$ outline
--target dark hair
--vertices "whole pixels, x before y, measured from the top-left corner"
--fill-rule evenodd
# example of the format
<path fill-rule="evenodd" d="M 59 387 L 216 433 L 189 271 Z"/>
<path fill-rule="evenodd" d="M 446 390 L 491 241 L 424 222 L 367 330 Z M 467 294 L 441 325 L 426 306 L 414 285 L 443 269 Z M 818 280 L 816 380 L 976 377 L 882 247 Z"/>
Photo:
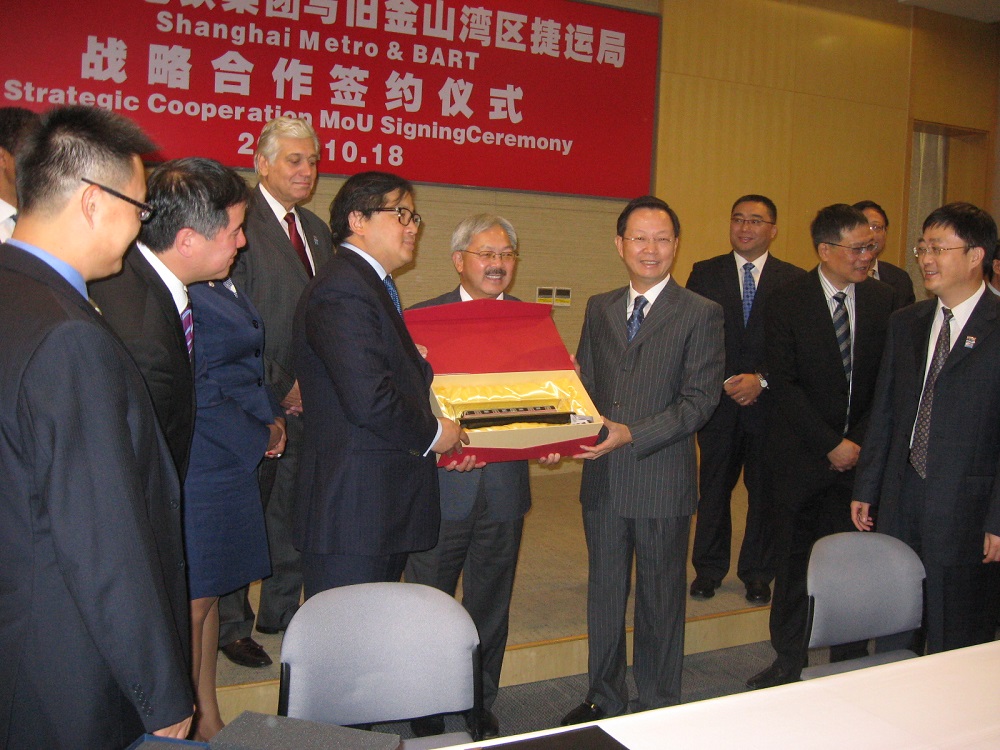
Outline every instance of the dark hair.
<path fill-rule="evenodd" d="M 331 204 L 330 211 L 330 226 L 335 246 L 347 239 L 351 234 L 349 218 L 352 213 L 360 211 L 365 218 L 370 218 L 376 209 L 385 207 L 388 196 L 395 192 L 399 192 L 401 197 L 413 193 L 412 183 L 401 177 L 390 173 L 369 171 L 356 174 L 349 178 L 340 189 Z"/>
<path fill-rule="evenodd" d="M 828 243 L 837 244 L 845 232 L 849 232 L 859 226 L 868 226 L 869 221 L 861 211 L 851 205 L 840 203 L 820 209 L 810 226 L 812 240 L 815 250 L 822 243 Z"/>
<path fill-rule="evenodd" d="M 628 219 L 633 212 L 640 209 L 649 209 L 666 211 L 672 223 L 675 236 L 679 238 L 681 230 L 679 219 L 673 209 L 663 200 L 651 195 L 646 195 L 634 199 L 629 202 L 618 217 L 616 232 L 619 237 L 624 237 Z"/>
<path fill-rule="evenodd" d="M 886 230 L 889 226 L 889 221 L 886 213 L 880 205 L 873 201 L 869 200 L 863 200 L 853 204 L 853 207 L 863 212 L 864 210 L 869 209 L 875 210 L 882 216 Z"/>
<path fill-rule="evenodd" d="M 18 149 L 27 136 L 37 127 L 40 121 L 40 116 L 36 113 L 20 107 L 5 107 L 0 109 L 0 147 L 15 156 Z"/>
<path fill-rule="evenodd" d="M 140 228 L 139 241 L 155 252 L 163 252 L 172 245 L 178 232 L 186 227 L 209 239 L 229 224 L 228 209 L 248 202 L 250 193 L 245 181 L 233 170 L 216 161 L 205 158 L 191 157 L 166 162 L 155 169 L 147 180 L 147 201 L 154 209 L 153 216 Z"/>
<path fill-rule="evenodd" d="M 957 236 L 970 247 L 980 247 L 984 249 L 983 268 L 985 273 L 989 273 L 992 267 L 992 260 L 996 251 L 998 236 L 997 226 L 990 214 L 970 203 L 964 202 L 953 202 L 936 209 L 923 221 L 922 232 L 932 227 L 946 227 L 952 229 Z"/>
<path fill-rule="evenodd" d="M 770 215 L 770 220 L 775 223 L 777 222 L 777 210 L 776 206 L 772 200 L 764 195 L 756 194 L 747 194 L 735 200 L 731 208 L 731 213 L 735 210 L 736 206 L 744 202 L 758 202 L 765 205 Z"/>
<path fill-rule="evenodd" d="M 133 157 L 154 151 L 156 147 L 133 121 L 110 111 L 90 106 L 71 106 L 54 109 L 43 115 L 39 125 L 29 136 L 17 156 L 16 178 L 19 207 L 22 213 L 45 210 L 57 211 L 78 187 L 84 177 L 117 188 L 123 187 L 133 176 Z"/>

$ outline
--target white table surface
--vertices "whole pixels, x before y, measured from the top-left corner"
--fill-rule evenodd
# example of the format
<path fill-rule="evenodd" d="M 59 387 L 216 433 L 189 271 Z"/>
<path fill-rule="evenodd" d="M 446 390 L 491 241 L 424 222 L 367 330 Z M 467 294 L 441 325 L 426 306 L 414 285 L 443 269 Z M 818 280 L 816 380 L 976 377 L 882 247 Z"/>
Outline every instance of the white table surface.
<path fill-rule="evenodd" d="M 596 722 L 608 733 L 631 750 L 660 750 L 667 748 L 719 750 L 748 748 L 830 750 L 954 748 L 1000 749 L 1000 641 L 987 644 L 783 686 L 618 717 Z M 562 728 L 456 747 L 481 748 L 572 729 Z"/>

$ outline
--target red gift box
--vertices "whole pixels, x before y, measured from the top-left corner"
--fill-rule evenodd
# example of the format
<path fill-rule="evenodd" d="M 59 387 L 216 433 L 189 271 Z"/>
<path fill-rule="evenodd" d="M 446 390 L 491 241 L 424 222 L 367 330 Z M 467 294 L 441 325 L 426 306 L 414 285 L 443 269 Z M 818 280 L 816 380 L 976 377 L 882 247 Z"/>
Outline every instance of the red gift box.
<path fill-rule="evenodd" d="M 578 453 L 581 445 L 593 445 L 603 423 L 577 375 L 551 317 L 551 305 L 484 299 L 405 311 L 404 318 L 414 341 L 428 349 L 427 358 L 435 373 L 435 384 L 492 385 L 559 378 L 571 381 L 577 391 L 577 400 L 583 402 L 586 413 L 594 417 L 593 423 L 537 426 L 491 431 L 470 430 L 470 443 L 464 450 L 487 462 L 533 459 L 555 452 L 568 456 Z M 432 395 L 431 404 L 436 414 L 441 414 L 437 401 Z M 442 457 L 439 465 L 450 463 L 455 457 Z"/>

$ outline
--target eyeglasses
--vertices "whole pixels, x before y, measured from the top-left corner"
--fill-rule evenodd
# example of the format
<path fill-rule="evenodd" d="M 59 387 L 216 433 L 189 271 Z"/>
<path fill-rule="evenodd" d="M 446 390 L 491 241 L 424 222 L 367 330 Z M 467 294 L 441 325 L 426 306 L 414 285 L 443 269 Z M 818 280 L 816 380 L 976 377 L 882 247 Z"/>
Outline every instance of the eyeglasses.
<path fill-rule="evenodd" d="M 622 239 L 633 243 L 640 248 L 648 246 L 651 242 L 659 249 L 664 249 L 676 241 L 677 237 L 669 238 L 654 238 L 652 239 L 640 236 L 641 237 L 623 237 Z"/>
<path fill-rule="evenodd" d="M 912 250 L 914 257 L 919 258 L 925 255 L 930 255 L 934 257 L 939 257 L 943 252 L 953 250 L 968 250 L 971 246 L 964 246 L 948 247 L 917 245 Z"/>
<path fill-rule="evenodd" d="M 775 222 L 765 220 L 757 218 L 745 218 L 734 216 L 730 218 L 732 226 L 737 227 L 741 227 L 745 225 L 749 225 L 754 228 L 758 228 L 763 224 L 770 225 L 774 225 Z"/>
<path fill-rule="evenodd" d="M 92 185 L 113 196 L 133 205 L 139 209 L 139 219 L 141 223 L 147 222 L 155 213 L 155 208 L 147 203 L 138 201 L 107 186 L 86 178 L 81 178 L 82 182 Z"/>
<path fill-rule="evenodd" d="M 422 217 L 413 211 L 405 207 L 399 206 L 394 207 L 386 207 L 373 209 L 374 212 L 394 212 L 400 224 L 406 226 L 413 222 L 415 226 L 419 227 L 422 222 Z"/>
<path fill-rule="evenodd" d="M 462 252 L 476 256 L 486 262 L 494 262 L 498 261 L 505 262 L 516 262 L 519 258 L 519 253 L 516 251 L 505 251 L 501 252 L 489 251 L 479 251 L 463 250 Z"/>
<path fill-rule="evenodd" d="M 886 232 L 886 226 L 879 224 L 870 224 L 869 227 L 874 233 L 879 234 Z"/>
<path fill-rule="evenodd" d="M 874 253 L 877 249 L 877 245 L 873 243 L 857 247 L 844 245 L 836 243 L 825 242 L 824 244 L 843 248 L 849 250 L 852 255 L 859 256 L 865 252 Z"/>

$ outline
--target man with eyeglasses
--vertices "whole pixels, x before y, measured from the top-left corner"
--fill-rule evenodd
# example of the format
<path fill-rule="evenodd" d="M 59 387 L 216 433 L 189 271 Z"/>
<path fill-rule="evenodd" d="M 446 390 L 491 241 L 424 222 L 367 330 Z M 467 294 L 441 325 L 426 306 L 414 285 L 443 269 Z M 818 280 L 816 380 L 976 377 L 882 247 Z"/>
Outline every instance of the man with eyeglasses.
<path fill-rule="evenodd" d="M 311 199 L 318 177 L 319 141 L 309 121 L 283 116 L 268 122 L 261 131 L 253 163 L 260 180 L 247 205 L 245 232 L 247 244 L 232 269 L 233 282 L 255 303 L 266 330 L 263 354 L 266 381 L 285 410 L 287 442 L 280 459 L 263 462 L 258 470 L 268 536 L 272 575 L 262 581 L 255 629 L 267 635 L 285 630 L 299 605 L 302 587 L 301 562 L 292 540 L 292 518 L 295 499 L 295 480 L 303 436 L 301 396 L 293 362 L 292 325 L 295 308 L 309 280 L 332 256 L 332 240 L 325 222 L 302 205 Z M 246 667 L 265 667 L 273 661 L 252 635 L 255 617 L 245 587 L 220 599 L 220 650 L 233 662 Z"/>
<path fill-rule="evenodd" d="M 932 212 L 923 223 L 923 234 L 914 250 L 927 291 L 936 297 L 901 310 L 892 320 L 871 416 L 871 426 L 859 462 L 850 514 L 855 526 L 865 532 L 873 528 L 903 540 L 920 554 L 926 570 L 925 609 L 926 650 L 931 653 L 993 640 L 997 615 L 986 604 L 996 582 L 1000 555 L 1000 325 L 1000 299 L 986 291 L 984 276 L 997 243 L 997 225 L 988 213 L 968 203 L 950 203 Z"/>
<path fill-rule="evenodd" d="M 428 401 L 433 373 L 404 326 L 399 295 L 391 274 L 413 261 L 421 218 L 415 209 L 412 184 L 395 174 L 365 171 L 347 179 L 332 203 L 330 225 L 338 251 L 308 286 L 297 308 L 294 324 L 294 362 L 302 393 L 305 433 L 297 485 L 294 541 L 301 552 L 306 598 L 329 588 L 367 582 L 399 581 L 409 552 L 429 549 L 437 543 L 440 514 L 436 455 L 455 451 L 467 437 L 454 420 L 435 418 Z M 474 456 L 457 456 L 453 468 L 466 471 L 474 466 Z"/>
<path fill-rule="evenodd" d="M 731 207 L 730 232 L 731 252 L 694 264 L 686 288 L 722 305 L 725 318 L 726 367 L 723 394 L 711 420 L 697 433 L 700 451 L 699 500 L 692 557 L 696 576 L 689 589 L 692 598 L 710 599 L 729 571 L 731 550 L 731 494 L 742 472 L 748 498 L 746 525 L 736 572 L 746 588 L 746 598 L 751 604 L 764 605 L 771 600 L 770 584 L 774 576 L 773 549 L 774 518 L 771 499 L 766 488 L 764 458 L 765 411 L 769 397 L 767 371 L 764 361 L 764 321 L 767 298 L 775 289 L 802 275 L 805 271 L 770 254 L 769 249 L 778 232 L 776 206 L 767 196 L 752 194 L 739 197 Z"/>
<path fill-rule="evenodd" d="M 820 262 L 816 268 L 778 290 L 769 299 L 765 327 L 769 389 L 771 393 L 766 449 L 776 513 L 774 592 L 770 617 L 771 643 L 778 655 L 772 665 L 746 681 L 751 690 L 797 681 L 806 659 L 803 641 L 807 617 L 806 571 L 811 545 L 824 535 L 853 529 L 848 514 L 856 461 L 868 428 L 872 399 L 894 295 L 892 288 L 867 276 L 876 245 L 866 215 L 849 205 L 837 204 L 819 210 L 811 225 L 812 240 Z M 850 644 L 831 649 L 832 662 L 859 655 L 865 644 Z"/>
<path fill-rule="evenodd" d="M 18 154 L 17 175 L 20 215 L 11 240 L 0 247 L 0 311 L 4 324 L 0 337 L 0 486 L 4 487 L 0 509 L 0 640 L 6 651 L 0 667 L 0 747 L 9 748 L 123 747 L 146 732 L 185 739 L 194 706 L 190 678 L 187 592 L 178 477 L 139 369 L 87 296 L 87 283 L 119 272 L 126 249 L 139 230 L 146 188 L 141 155 L 156 148 L 134 123 L 103 109 L 82 106 L 50 109 Z"/>
<path fill-rule="evenodd" d="M 874 241 L 877 247 L 871 267 L 869 271 L 869 275 L 890 285 L 895 289 L 897 301 L 897 307 L 903 307 L 916 301 L 912 279 L 905 270 L 883 260 L 881 256 L 885 249 L 889 221 L 885 212 L 880 205 L 870 200 L 864 200 L 853 204 L 854 208 L 861 210 L 869 221 L 869 225 L 874 235 Z"/>
<path fill-rule="evenodd" d="M 604 421 L 598 443 L 576 456 L 585 459 L 580 493 L 589 564 L 587 608 L 589 665 L 589 689 L 584 701 L 561 719 L 567 725 L 680 703 L 686 603 L 686 565 L 690 520 L 697 506 L 696 432 L 707 422 L 718 403 L 724 367 L 723 314 L 719 305 L 679 286 L 671 276 L 680 233 L 679 218 L 669 205 L 652 195 L 630 200 L 618 218 L 615 243 L 630 280 L 627 286 L 589 298 L 577 355 L 581 378 Z M 631 707 L 626 679 L 625 615 L 634 560 L 635 570 L 634 676 L 639 695 Z"/>
<path fill-rule="evenodd" d="M 460 574 L 463 582 L 462 604 L 471 614 L 480 636 L 484 711 L 479 723 L 485 739 L 499 734 L 498 721 L 490 710 L 496 698 L 507 639 L 511 596 L 525 513 L 530 509 L 531 501 L 527 460 L 480 465 L 468 473 L 439 469 L 441 524 L 437 544 L 431 549 L 409 555 L 405 572 L 406 581 L 430 585 L 455 596 Z M 413 306 L 417 308 L 482 299 L 517 300 L 506 292 L 513 280 L 518 258 L 518 236 L 508 219 L 492 214 L 477 214 L 460 221 L 451 238 L 451 260 L 459 276 L 459 285 L 452 291 Z M 442 716 L 413 723 L 418 735 L 444 732 Z"/>

